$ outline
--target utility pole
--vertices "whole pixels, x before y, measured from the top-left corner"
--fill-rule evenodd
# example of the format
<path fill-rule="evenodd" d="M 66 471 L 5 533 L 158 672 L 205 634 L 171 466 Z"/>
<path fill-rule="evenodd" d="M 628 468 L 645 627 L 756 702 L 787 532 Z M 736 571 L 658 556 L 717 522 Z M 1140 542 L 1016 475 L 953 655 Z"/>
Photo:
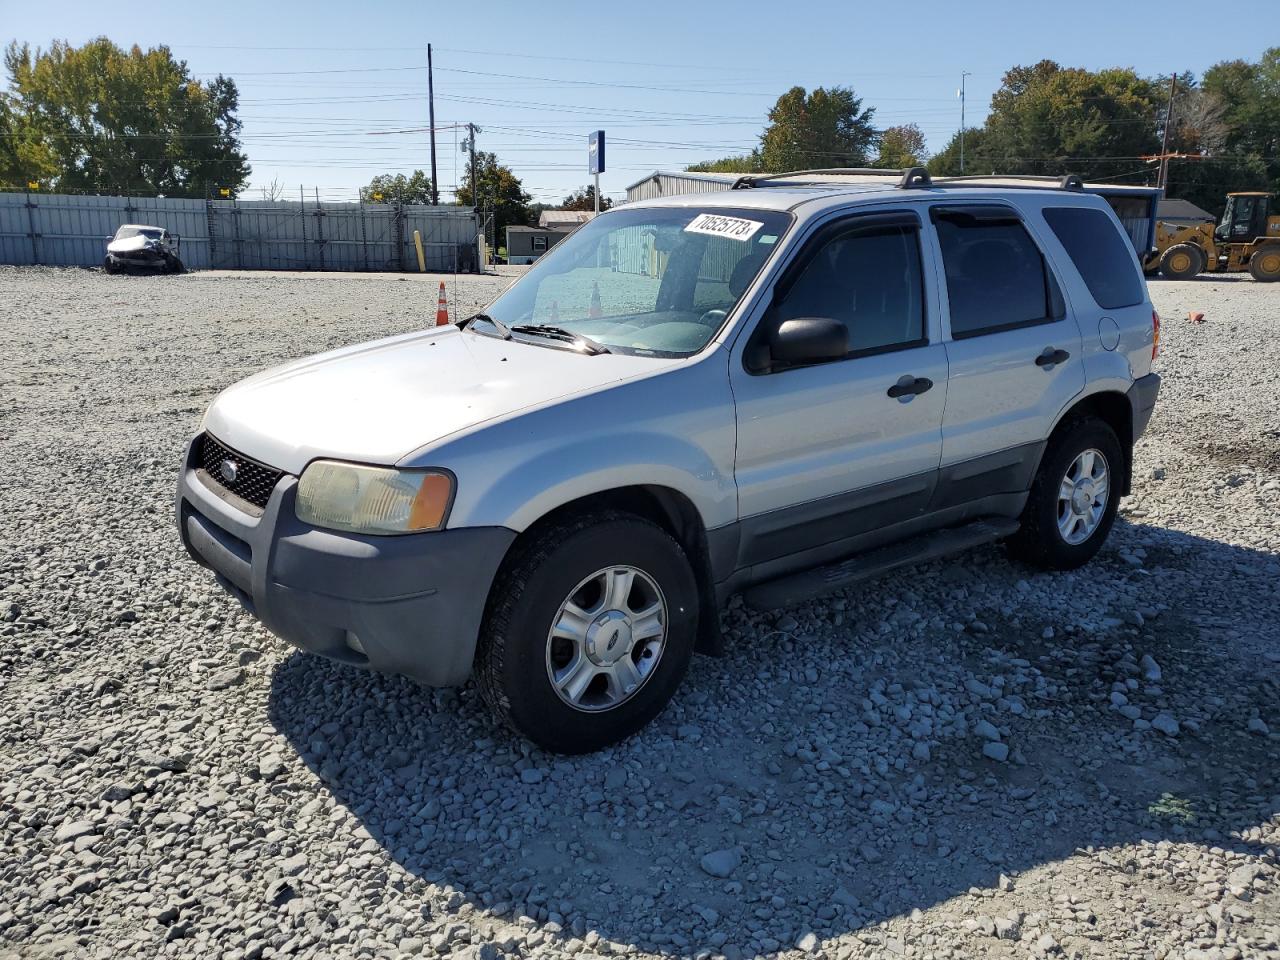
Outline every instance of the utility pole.
<path fill-rule="evenodd" d="M 473 205 L 479 208 L 480 204 L 476 165 L 475 140 L 477 129 L 475 123 L 467 123 L 468 135 L 468 143 L 470 158 L 470 168 L 471 182 L 473 197 Z"/>
<path fill-rule="evenodd" d="M 1166 119 L 1163 132 L 1160 164 L 1157 183 L 1157 187 L 1163 190 L 1167 185 L 1168 162 L 1169 158 L 1168 148 L 1170 131 L 1172 124 L 1172 115 L 1176 85 L 1176 72 L 1172 72 L 1171 77 L 1170 91 Z"/>
<path fill-rule="evenodd" d="M 961 77 L 961 85 L 959 91 L 961 119 L 959 145 L 959 163 L 961 176 L 964 174 L 965 166 L 964 141 L 965 137 L 965 118 L 966 80 L 967 76 L 972 75 L 968 72 L 962 72 Z"/>
<path fill-rule="evenodd" d="M 430 148 L 431 162 L 431 194 L 433 207 L 438 205 L 438 187 L 434 106 L 432 55 L 432 46 L 428 43 L 428 79 L 429 101 Z"/>

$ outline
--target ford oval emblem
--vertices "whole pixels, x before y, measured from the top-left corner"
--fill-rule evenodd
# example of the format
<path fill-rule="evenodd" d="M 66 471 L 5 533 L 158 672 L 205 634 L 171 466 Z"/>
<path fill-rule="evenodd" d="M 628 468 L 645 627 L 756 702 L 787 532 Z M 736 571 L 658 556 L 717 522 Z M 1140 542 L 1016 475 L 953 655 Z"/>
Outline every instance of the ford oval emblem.
<path fill-rule="evenodd" d="M 237 463 L 230 459 L 223 459 L 219 466 L 219 474 L 226 483 L 231 484 L 237 480 L 238 476 L 239 468 Z"/>

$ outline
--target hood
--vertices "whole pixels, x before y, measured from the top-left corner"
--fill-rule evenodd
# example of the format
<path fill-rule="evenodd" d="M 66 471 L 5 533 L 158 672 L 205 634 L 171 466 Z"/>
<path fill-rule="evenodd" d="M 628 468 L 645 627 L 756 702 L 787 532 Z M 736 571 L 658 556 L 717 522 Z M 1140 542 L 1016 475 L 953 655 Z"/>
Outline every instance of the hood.
<path fill-rule="evenodd" d="M 164 245 L 161 240 L 147 237 L 142 235 L 136 235 L 128 238 L 111 241 L 107 247 L 108 252 L 117 255 L 142 252 L 150 248 L 160 251 Z"/>
<path fill-rule="evenodd" d="M 611 354 L 590 355 L 466 332 L 453 325 L 342 349 L 268 370 L 228 388 L 215 399 L 205 417 L 204 428 L 228 446 L 262 462 L 296 475 L 316 457 L 392 465 L 417 449 L 465 428 L 576 394 L 660 371 L 683 361 Z"/>

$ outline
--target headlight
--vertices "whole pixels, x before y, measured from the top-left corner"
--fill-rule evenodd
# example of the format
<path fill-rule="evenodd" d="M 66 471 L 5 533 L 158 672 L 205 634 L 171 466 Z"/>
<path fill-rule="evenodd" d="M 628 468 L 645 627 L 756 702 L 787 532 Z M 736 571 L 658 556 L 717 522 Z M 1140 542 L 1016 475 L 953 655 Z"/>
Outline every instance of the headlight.
<path fill-rule="evenodd" d="M 295 512 L 299 520 L 321 527 L 367 534 L 400 534 L 441 529 L 444 524 L 452 498 L 454 485 L 452 476 L 440 471 L 382 468 L 331 461 L 314 461 L 304 470 L 297 489 Z"/>

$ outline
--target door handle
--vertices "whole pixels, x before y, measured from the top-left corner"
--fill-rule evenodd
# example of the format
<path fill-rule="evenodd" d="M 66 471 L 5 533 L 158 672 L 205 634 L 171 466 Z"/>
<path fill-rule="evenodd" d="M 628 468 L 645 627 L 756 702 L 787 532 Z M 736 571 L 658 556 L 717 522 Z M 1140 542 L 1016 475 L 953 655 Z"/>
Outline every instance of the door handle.
<path fill-rule="evenodd" d="M 1041 367 L 1046 368 L 1065 362 L 1070 356 L 1069 352 L 1061 349 L 1047 348 L 1035 359 L 1036 365 Z"/>
<path fill-rule="evenodd" d="M 887 396 L 904 402 L 908 401 L 914 396 L 925 392 L 932 388 L 934 382 L 927 378 L 916 378 L 910 375 L 904 375 L 899 381 L 887 389 Z"/>

